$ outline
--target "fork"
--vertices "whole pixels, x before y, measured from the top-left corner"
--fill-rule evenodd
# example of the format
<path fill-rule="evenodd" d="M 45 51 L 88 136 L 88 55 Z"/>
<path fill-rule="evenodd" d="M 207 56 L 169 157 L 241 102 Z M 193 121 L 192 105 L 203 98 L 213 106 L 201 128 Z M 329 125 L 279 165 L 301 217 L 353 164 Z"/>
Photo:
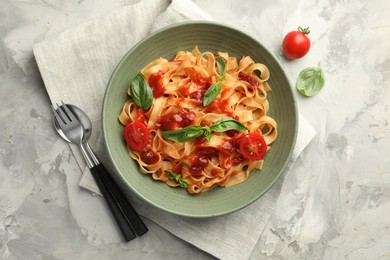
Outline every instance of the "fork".
<path fill-rule="evenodd" d="M 103 196 L 115 219 L 126 241 L 129 241 L 135 238 L 137 234 L 142 236 L 148 230 L 131 205 L 117 186 L 115 182 L 112 180 L 104 166 L 100 162 L 97 166 L 94 162 L 96 162 L 94 154 L 89 153 L 88 143 L 84 142 L 84 129 L 75 114 L 62 102 L 61 106 L 57 105 L 57 109 L 52 108 L 55 121 L 54 125 L 58 133 L 69 141 L 78 145 L 97 184 L 99 189 Z"/>

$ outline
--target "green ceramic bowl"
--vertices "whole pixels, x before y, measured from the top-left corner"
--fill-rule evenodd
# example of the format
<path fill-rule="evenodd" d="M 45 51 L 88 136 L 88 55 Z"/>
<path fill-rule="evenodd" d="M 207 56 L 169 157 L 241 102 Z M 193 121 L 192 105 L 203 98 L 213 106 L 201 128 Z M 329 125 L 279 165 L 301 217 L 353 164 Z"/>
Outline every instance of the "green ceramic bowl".
<path fill-rule="evenodd" d="M 114 168 L 114 176 L 128 192 L 128 196 L 133 192 L 150 204 L 163 210 L 176 214 L 189 217 L 211 217 L 230 213 L 243 208 L 260 198 L 277 180 L 285 168 L 291 156 L 296 140 L 298 120 L 296 104 L 288 78 L 276 58 L 262 45 L 252 37 L 236 29 L 220 24 L 212 22 L 197 21 L 177 24 L 157 31 L 134 46 L 121 60 L 113 73 L 105 93 L 102 115 L 102 121 L 105 143 Z M 201 195 L 189 195 L 185 189 L 168 187 L 164 183 L 152 180 L 151 175 L 145 175 L 140 172 L 136 163 L 130 158 L 122 135 L 124 127 L 119 123 L 118 118 L 123 105 L 128 98 L 127 91 L 130 81 L 146 64 L 155 59 L 161 57 L 172 59 L 177 51 L 184 50 L 192 50 L 196 45 L 203 51 L 215 52 L 219 50 L 240 58 L 244 55 L 250 55 L 254 61 L 267 65 L 271 74 L 269 83 L 273 91 L 268 95 L 270 106 L 269 114 L 278 122 L 278 138 L 272 145 L 272 149 L 266 154 L 264 168 L 260 171 L 253 171 L 249 179 L 244 183 L 228 188 L 216 188 Z"/>

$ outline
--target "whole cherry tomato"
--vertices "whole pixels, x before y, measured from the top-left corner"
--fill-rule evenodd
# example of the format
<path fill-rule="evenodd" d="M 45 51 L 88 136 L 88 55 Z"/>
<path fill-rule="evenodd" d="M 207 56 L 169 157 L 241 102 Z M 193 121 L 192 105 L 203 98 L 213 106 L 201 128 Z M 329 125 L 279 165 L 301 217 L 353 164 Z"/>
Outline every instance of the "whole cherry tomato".
<path fill-rule="evenodd" d="M 310 32 L 309 28 L 306 28 L 298 27 L 298 30 L 289 32 L 284 38 L 282 46 L 284 54 L 287 59 L 295 59 L 300 58 L 307 54 L 309 50 L 311 45 L 310 40 L 307 36 Z"/>

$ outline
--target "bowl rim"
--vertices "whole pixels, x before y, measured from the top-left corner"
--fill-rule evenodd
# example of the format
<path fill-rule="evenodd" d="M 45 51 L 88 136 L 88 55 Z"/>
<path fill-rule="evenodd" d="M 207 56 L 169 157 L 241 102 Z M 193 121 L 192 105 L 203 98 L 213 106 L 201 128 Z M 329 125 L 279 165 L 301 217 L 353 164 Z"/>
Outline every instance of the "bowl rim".
<path fill-rule="evenodd" d="M 103 132 L 104 144 L 105 149 L 108 154 L 108 157 L 115 172 L 113 174 L 120 179 L 120 186 L 123 187 L 129 188 L 133 194 L 135 194 L 145 202 L 157 208 L 175 215 L 194 218 L 207 218 L 220 216 L 235 212 L 248 206 L 256 201 L 269 191 L 280 178 L 291 159 L 296 144 L 298 132 L 299 119 L 297 102 L 290 79 L 280 62 L 273 53 L 270 52 L 266 47 L 250 34 L 237 27 L 214 21 L 202 20 L 192 20 L 190 21 L 184 21 L 168 25 L 153 32 L 143 38 L 130 48 L 126 52 L 115 67 L 111 74 L 104 93 L 102 109 L 101 110 L 101 128 Z M 179 212 L 166 208 L 146 198 L 137 190 L 132 187 L 124 177 L 112 157 L 112 152 L 108 144 L 108 130 L 105 124 L 105 109 L 108 97 L 108 92 L 118 70 L 132 52 L 145 42 L 156 36 L 169 30 L 184 26 L 189 26 L 191 25 L 207 25 L 221 27 L 234 31 L 239 34 L 242 34 L 249 38 L 264 49 L 264 50 L 282 70 L 281 71 L 287 81 L 291 94 L 294 110 L 293 112 L 296 119 L 293 129 L 294 131 L 291 148 L 286 159 L 283 163 L 279 171 L 274 178 L 263 191 L 259 193 L 251 199 L 237 207 L 232 208 L 228 210 L 224 210 L 218 213 L 193 214 L 189 213 Z"/>

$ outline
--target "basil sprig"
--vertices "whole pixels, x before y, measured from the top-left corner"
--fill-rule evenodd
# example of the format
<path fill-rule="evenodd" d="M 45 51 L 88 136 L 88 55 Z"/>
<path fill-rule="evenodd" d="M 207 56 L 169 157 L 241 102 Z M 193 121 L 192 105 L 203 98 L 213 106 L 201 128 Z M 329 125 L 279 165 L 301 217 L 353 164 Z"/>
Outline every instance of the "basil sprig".
<path fill-rule="evenodd" d="M 165 171 L 165 172 L 170 180 L 171 179 L 172 179 L 177 181 L 182 188 L 188 188 L 188 183 L 182 178 L 180 174 L 176 174 L 170 171 L 166 170 Z"/>
<path fill-rule="evenodd" d="M 310 67 L 303 70 L 300 73 L 297 80 L 296 85 L 297 90 L 303 95 L 308 97 L 317 94 L 323 87 L 325 83 L 325 76 L 320 63 L 318 67 Z"/>
<path fill-rule="evenodd" d="M 189 126 L 178 130 L 166 131 L 161 132 L 163 137 L 176 142 L 188 142 L 196 140 L 200 136 L 204 135 L 205 139 L 209 141 L 211 138 L 211 132 L 224 132 L 229 130 L 233 130 L 242 131 L 248 130 L 243 124 L 229 117 L 225 117 L 217 121 L 211 126 Z"/>
<path fill-rule="evenodd" d="M 196 139 L 205 133 L 206 129 L 206 127 L 198 126 L 193 125 L 195 126 L 189 126 L 178 130 L 166 131 L 161 132 L 162 136 L 165 138 L 178 142 L 183 142 L 192 141 Z"/>
<path fill-rule="evenodd" d="M 225 79 L 226 69 L 227 71 L 226 65 L 223 59 L 224 58 L 218 57 L 216 58 L 216 62 L 220 75 L 220 76 L 217 81 L 208 88 L 206 92 L 204 97 L 203 104 L 205 106 L 209 105 L 219 94 L 221 90 L 221 87 L 220 82 Z"/>
<path fill-rule="evenodd" d="M 130 86 L 131 96 L 134 101 L 138 107 L 144 110 L 150 108 L 153 102 L 153 93 L 151 88 L 146 80 L 141 73 L 138 73 L 132 80 Z"/>
<path fill-rule="evenodd" d="M 225 117 L 215 122 L 210 128 L 211 131 L 218 132 L 223 132 L 231 130 L 243 131 L 248 130 L 243 124 L 229 117 Z"/>

